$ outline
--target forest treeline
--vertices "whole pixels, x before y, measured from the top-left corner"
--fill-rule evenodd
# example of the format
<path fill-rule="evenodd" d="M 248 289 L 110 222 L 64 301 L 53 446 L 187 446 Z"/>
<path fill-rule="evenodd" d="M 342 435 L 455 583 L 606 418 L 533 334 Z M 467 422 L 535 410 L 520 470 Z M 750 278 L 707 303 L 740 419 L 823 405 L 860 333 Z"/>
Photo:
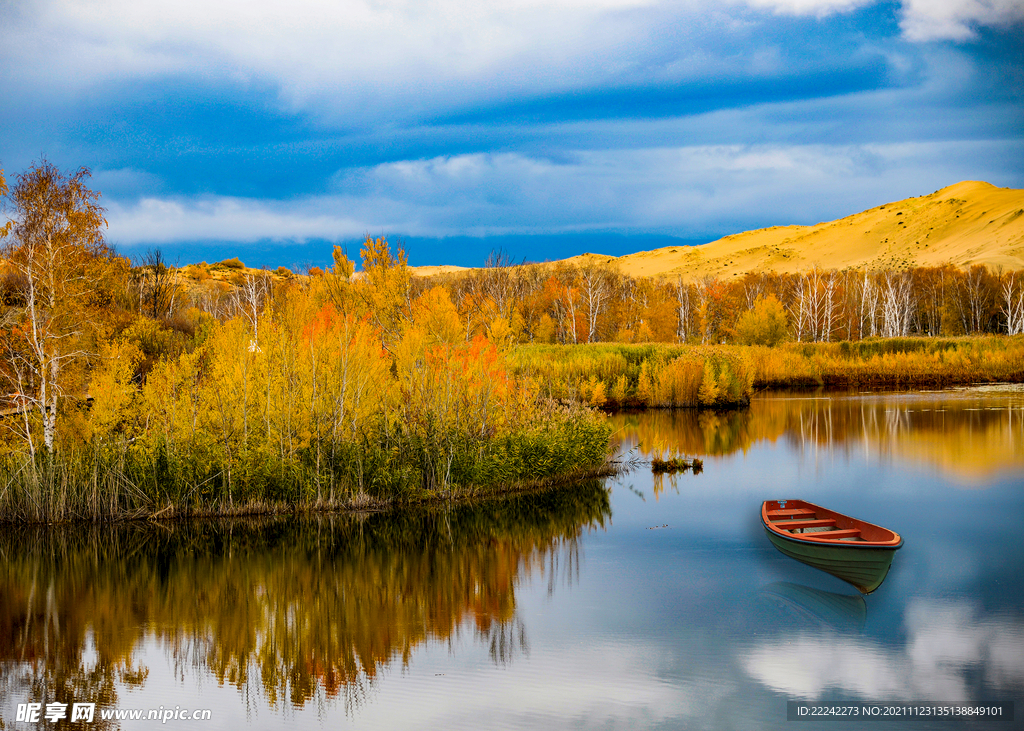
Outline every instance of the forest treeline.
<path fill-rule="evenodd" d="M 1024 333 L 1024 271 L 993 271 L 980 264 L 963 270 L 952 265 L 874 271 L 810 269 L 801 273 L 752 272 L 725 280 L 709 275 L 690 280 L 684 276 L 634 277 L 618 270 L 614 259 L 593 257 L 550 264 L 515 264 L 497 255 L 484 268 L 423 278 L 418 287 L 445 286 L 469 333 L 484 327 L 497 315 L 508 320 L 518 342 L 572 344 L 602 342 L 773 345 L 783 342 L 830 342 L 917 335 L 939 337 L 999 333 L 1013 335 Z"/>
<path fill-rule="evenodd" d="M 368 239 L 361 255 L 363 274 L 338 250 L 334 267 L 318 276 L 276 280 L 265 274 L 245 274 L 210 301 L 189 301 L 182 281 L 156 252 L 140 267 L 115 254 L 102 238 L 103 213 L 84 169 L 70 175 L 45 162 L 18 176 L 7 195 L 10 220 L 5 227 L 0 278 L 0 373 L 5 401 L 0 448 L 0 515 L 35 520 L 177 511 L 269 510 L 273 505 L 354 506 L 533 484 L 599 472 L 607 456 L 610 429 L 593 410 L 544 399 L 535 381 L 512 373 L 508 360 L 514 338 L 496 321 L 485 331 L 467 332 L 447 291 L 439 286 L 414 293 L 405 259 L 382 239 Z"/>

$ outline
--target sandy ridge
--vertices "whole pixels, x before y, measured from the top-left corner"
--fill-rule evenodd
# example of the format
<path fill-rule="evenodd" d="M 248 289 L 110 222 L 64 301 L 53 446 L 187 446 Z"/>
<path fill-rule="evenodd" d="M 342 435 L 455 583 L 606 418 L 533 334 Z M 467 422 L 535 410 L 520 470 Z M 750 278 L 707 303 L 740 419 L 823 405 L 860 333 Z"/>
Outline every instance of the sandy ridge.
<path fill-rule="evenodd" d="M 705 245 L 668 247 L 616 257 L 586 254 L 570 258 L 566 262 L 615 262 L 622 272 L 633 276 L 681 276 L 688 280 L 708 274 L 727 279 L 751 271 L 799 272 L 818 266 L 824 269 L 903 269 L 913 266 L 934 266 L 950 263 L 961 268 L 983 263 L 993 269 L 1024 270 L 1024 190 L 1000 188 L 984 182 L 964 181 L 927 195 L 886 204 L 836 220 L 809 226 L 777 226 L 730 235 Z M 444 271 L 458 271 L 458 267 L 416 267 L 413 273 L 426 276 Z"/>

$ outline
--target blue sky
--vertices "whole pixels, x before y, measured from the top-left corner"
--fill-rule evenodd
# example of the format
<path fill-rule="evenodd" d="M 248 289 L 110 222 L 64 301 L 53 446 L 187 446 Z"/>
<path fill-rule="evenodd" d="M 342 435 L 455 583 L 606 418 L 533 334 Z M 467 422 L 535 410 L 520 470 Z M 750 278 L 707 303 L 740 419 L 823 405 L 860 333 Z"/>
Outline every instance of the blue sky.
<path fill-rule="evenodd" d="M 323 265 L 336 242 L 355 252 L 366 233 L 404 241 L 412 263 L 481 265 L 491 249 L 501 247 L 517 259 L 546 260 L 588 251 L 619 254 L 777 224 L 816 223 L 969 179 L 1024 189 L 1024 4 L 1019 0 L 728 0 L 502 0 L 295 0 L 288 4 L 258 0 L 151 2 L 142 0 L 10 0 L 0 6 L 0 163 L 9 179 L 43 156 L 65 168 L 88 166 L 108 211 L 108 240 L 129 256 L 157 247 L 182 263 L 240 255 L 249 265 Z"/>

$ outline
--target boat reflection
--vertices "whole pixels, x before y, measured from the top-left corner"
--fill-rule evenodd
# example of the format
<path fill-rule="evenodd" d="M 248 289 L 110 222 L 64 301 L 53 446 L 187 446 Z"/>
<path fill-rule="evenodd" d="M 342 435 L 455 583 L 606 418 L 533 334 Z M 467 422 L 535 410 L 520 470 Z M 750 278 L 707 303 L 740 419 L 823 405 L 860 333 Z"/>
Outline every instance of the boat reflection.
<path fill-rule="evenodd" d="M 839 594 L 789 582 L 776 582 L 760 588 L 759 597 L 763 603 L 769 603 L 797 624 L 806 627 L 816 628 L 841 633 L 862 633 L 866 622 L 867 608 L 864 596 Z"/>
<path fill-rule="evenodd" d="M 528 650 L 527 633 L 516 611 L 516 587 L 535 576 L 547 580 L 548 591 L 579 578 L 581 533 L 605 526 L 610 516 L 608 493 L 601 483 L 589 482 L 563 490 L 452 507 L 387 514 L 291 516 L 266 519 L 86 527 L 63 530 L 9 530 L 0 535 L 0 696 L 53 702 L 84 701 L 115 706 L 119 687 L 145 684 L 149 670 L 137 660 L 144 646 L 158 644 L 170 657 L 179 677 L 196 669 L 247 694 L 264 697 L 269 704 L 301 706 L 314 699 L 342 698 L 346 708 L 359 704 L 386 666 L 407 664 L 415 648 L 431 641 L 450 643 L 465 635 L 486 645 L 495 664 L 506 664 Z"/>

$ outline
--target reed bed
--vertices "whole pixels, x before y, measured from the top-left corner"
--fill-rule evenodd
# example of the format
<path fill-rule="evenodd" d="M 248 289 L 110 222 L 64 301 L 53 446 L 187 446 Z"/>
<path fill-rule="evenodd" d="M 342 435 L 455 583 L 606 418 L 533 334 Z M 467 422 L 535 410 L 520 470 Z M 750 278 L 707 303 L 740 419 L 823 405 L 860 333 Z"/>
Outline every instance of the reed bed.
<path fill-rule="evenodd" d="M 536 380 L 550 397 L 577 401 L 601 408 L 733 408 L 747 405 L 753 390 L 753 372 L 742 348 L 723 346 L 591 344 L 562 346 L 552 345 L 520 347 L 511 358 L 516 374 Z"/>
<path fill-rule="evenodd" d="M 529 428 L 494 439 L 469 440 L 463 435 L 450 435 L 443 451 L 421 439 L 399 437 L 376 443 L 335 445 L 336 460 L 322 460 L 318 469 L 308 453 L 290 461 L 275 461 L 256 451 L 236 456 L 229 490 L 226 464 L 216 462 L 200 467 L 193 453 L 169 454 L 165 448 L 151 452 L 128 443 L 103 451 L 58 453 L 32 461 L 24 454 L 10 453 L 0 459 L 0 522 L 47 523 L 86 520 L 265 515 L 346 510 L 375 510 L 398 505 L 520 492 L 611 474 L 607 460 L 611 427 L 602 417 L 570 406 L 556 405 L 551 408 L 562 412 Z M 438 461 L 443 461 L 447 470 L 443 483 L 434 482 Z"/>
<path fill-rule="evenodd" d="M 915 338 L 870 339 L 854 342 L 801 344 L 790 343 L 774 348 L 751 346 L 746 354 L 753 368 L 755 388 L 786 388 L 804 386 L 847 387 L 851 386 L 904 387 L 945 386 L 987 382 L 1024 382 L 1024 336 L 975 336 L 939 339 L 922 337 Z"/>
<path fill-rule="evenodd" d="M 772 347 L 731 345 L 695 346 L 661 344 L 613 345 L 522 346 L 512 357 L 516 372 L 537 379 L 553 398 L 573 399 L 608 410 L 636 408 L 664 408 L 679 407 L 725 409 L 746 406 L 754 390 L 811 387 L 909 387 L 942 386 L 999 381 L 1024 382 L 1024 336 L 979 336 L 941 339 L 927 338 L 870 339 L 854 342 L 824 343 L 787 343 Z"/>
<path fill-rule="evenodd" d="M 679 457 L 674 457 L 666 459 L 659 457 L 654 457 L 651 461 L 652 474 L 671 474 L 692 469 L 694 474 L 700 474 L 703 470 L 703 461 L 697 457 L 690 460 Z"/>

